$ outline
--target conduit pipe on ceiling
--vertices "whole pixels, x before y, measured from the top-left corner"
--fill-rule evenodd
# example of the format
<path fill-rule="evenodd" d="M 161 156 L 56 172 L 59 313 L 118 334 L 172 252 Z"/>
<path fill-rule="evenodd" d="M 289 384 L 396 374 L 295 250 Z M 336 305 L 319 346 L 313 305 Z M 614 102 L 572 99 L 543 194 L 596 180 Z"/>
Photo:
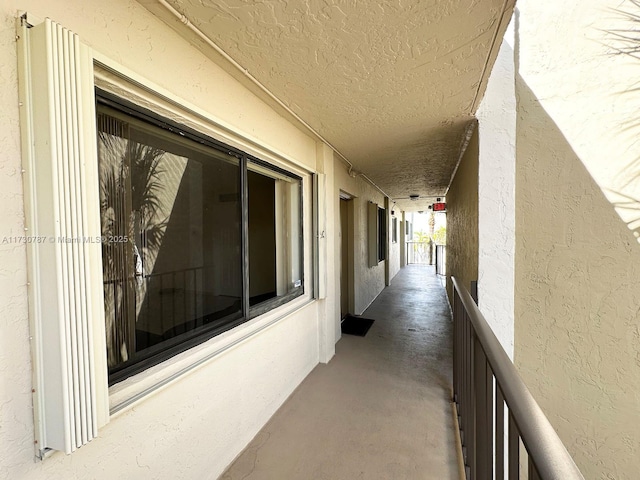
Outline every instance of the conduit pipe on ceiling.
<path fill-rule="evenodd" d="M 489 64 L 497 42 L 499 33 L 505 19 L 505 14 L 509 8 L 512 13 L 515 6 L 515 0 L 504 0 L 503 6 L 497 22 L 497 26 L 492 39 L 490 48 L 484 63 L 477 90 L 476 90 L 473 101 L 471 105 L 471 110 L 470 114 L 473 115 L 478 107 L 478 102 L 480 99 L 480 92 L 484 83 L 484 79 L 488 72 Z M 500 48 L 498 44 L 498 48 Z"/>
<path fill-rule="evenodd" d="M 475 118 L 468 123 L 466 127 L 461 141 L 460 148 L 460 152 L 457 161 L 450 178 L 449 183 L 447 187 L 445 193 L 445 197 L 447 195 L 452 184 L 461 162 L 463 157 L 465 153 L 475 130 L 478 124 L 478 120 Z"/>
<path fill-rule="evenodd" d="M 155 0 L 210 47 L 239 71 L 251 82 L 301 124 L 319 140 L 329 146 L 339 157 L 344 162 L 349 166 L 349 171 L 353 171 L 354 167 L 349 160 L 318 132 L 276 96 L 245 68 L 236 61 L 192 23 L 187 16 L 181 13 L 165 0 Z M 364 173 L 359 174 L 386 197 L 390 197 L 369 178 Z"/>
<path fill-rule="evenodd" d="M 503 7 L 499 16 L 488 54 L 483 66 L 481 77 L 471 107 L 470 115 L 474 115 L 478 107 L 477 103 L 480 98 L 480 91 L 484 82 L 484 79 L 488 72 L 489 65 L 493 52 L 497 45 L 498 35 L 504 22 L 507 10 L 513 10 L 515 4 L 515 0 L 504 0 Z M 468 146 L 471 138 L 478 123 L 478 119 L 474 117 L 465 128 L 461 143 L 458 159 L 454 168 L 445 192 L 447 194 L 452 184 L 460 164 Z"/>

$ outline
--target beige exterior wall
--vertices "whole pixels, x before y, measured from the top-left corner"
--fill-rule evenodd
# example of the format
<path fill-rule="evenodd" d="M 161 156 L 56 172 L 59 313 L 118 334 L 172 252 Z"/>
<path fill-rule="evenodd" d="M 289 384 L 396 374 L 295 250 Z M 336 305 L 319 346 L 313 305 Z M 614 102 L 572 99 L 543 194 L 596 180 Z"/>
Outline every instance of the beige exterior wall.
<path fill-rule="evenodd" d="M 516 57 L 519 68 L 516 79 L 517 121 L 515 302 L 515 362 L 531 390 L 588 479 L 637 479 L 640 451 L 640 336 L 638 306 L 640 302 L 640 247 L 634 235 L 631 211 L 613 210 L 619 192 L 637 198 L 638 180 L 629 182 L 638 171 L 637 114 L 640 101 L 636 88 L 640 63 L 627 57 L 610 55 L 615 41 L 604 32 L 617 28 L 628 28 L 614 9 L 623 8 L 640 13 L 630 2 L 593 0 L 541 1 L 521 3 L 516 33 Z"/>
<path fill-rule="evenodd" d="M 515 194 L 516 106 L 514 73 L 513 30 L 509 29 L 493 68 L 484 97 L 477 113 L 479 134 L 478 221 L 478 293 L 480 309 L 507 353 L 513 358 L 515 223 Z"/>
<path fill-rule="evenodd" d="M 27 297 L 27 262 L 24 244 L 0 242 L 0 452 L 0 478 L 13 479 L 216 478 L 260 429 L 320 359 L 327 362 L 333 354 L 320 335 L 334 337 L 333 328 L 323 328 L 325 319 L 331 317 L 335 297 L 309 304 L 248 337 L 115 416 L 100 431 L 98 437 L 69 456 L 57 452 L 40 462 L 35 460 L 32 385 Z M 16 35 L 15 24 L 19 9 L 39 18 L 49 17 L 75 32 L 96 51 L 176 97 L 203 110 L 212 122 L 312 171 L 320 159 L 316 140 L 282 117 L 134 1 L 30 0 L 7 0 L 0 5 L 0 141 L 3 149 L 0 159 L 0 238 L 24 235 L 24 210 L 22 190 Z M 262 320 L 257 319 L 215 339 L 212 343 L 242 338 L 242 332 L 257 331 Z M 305 218 L 304 227 L 310 245 L 311 217 Z M 330 174 L 332 165 L 321 164 L 320 170 Z M 333 248 L 327 248 L 329 263 L 333 261 Z M 304 279 L 311 288 L 310 269 Z M 309 264 L 312 256 L 307 248 L 305 260 Z M 374 291 L 380 284 L 376 278 Z"/>
<path fill-rule="evenodd" d="M 335 355 L 335 343 L 341 338 L 341 331 L 340 324 L 341 320 L 340 287 L 340 266 L 339 259 L 341 243 L 334 219 L 340 217 L 340 204 L 335 199 L 335 178 L 334 171 L 335 167 L 334 152 L 325 144 L 318 143 L 317 150 L 317 161 L 318 171 L 326 176 L 325 192 L 324 239 L 320 231 L 319 246 L 319 263 L 323 264 L 325 268 L 319 274 L 324 282 L 326 298 L 319 301 L 319 315 L 326 320 L 320 323 L 320 362 L 326 363 Z"/>
<path fill-rule="evenodd" d="M 476 127 L 473 133 L 466 150 L 461 160 L 452 183 L 447 194 L 447 290 L 451 302 L 452 296 L 452 285 L 450 277 L 454 276 L 465 288 L 469 289 L 471 281 L 477 280 L 478 272 L 478 158 L 479 152 L 478 131 Z"/>
<path fill-rule="evenodd" d="M 7 0 L 0 8 L 0 139 L 4 150 L 0 162 L 0 238 L 24 235 L 24 210 L 22 190 L 16 35 L 15 23 L 19 10 L 41 19 L 49 17 L 78 34 L 83 42 L 108 59 L 179 100 L 199 108 L 211 122 L 223 130 L 312 172 L 326 173 L 326 242 L 324 252 L 327 298 L 310 303 L 269 325 L 259 317 L 193 350 L 216 349 L 217 342 L 239 342 L 113 417 L 99 432 L 99 437 L 70 455 L 54 453 L 43 461 L 34 461 L 34 429 L 27 295 L 27 263 L 25 245 L 0 242 L 0 449 L 0 477 L 9 479 L 216 478 L 245 446 L 316 364 L 329 361 L 334 353 L 334 342 L 340 338 L 339 276 L 338 201 L 340 189 L 354 195 L 354 279 L 353 313 L 361 313 L 385 287 L 385 261 L 370 269 L 367 265 L 367 201 L 384 205 L 384 196 L 361 177 L 350 178 L 342 161 L 333 159 L 333 151 L 270 107 L 133 0 L 114 0 L 109 2 L 73 0 Z M 304 219 L 305 237 L 311 245 L 311 214 Z M 307 287 L 312 287 L 310 268 L 304 274 Z M 114 388 L 111 396 L 123 397 L 125 389 Z M 307 247 L 305 262 L 310 267 L 311 253 Z M 155 373 L 162 374 L 163 364 L 154 368 Z M 312 204 L 308 188 L 305 205 Z M 400 255 L 392 245 L 390 255 Z"/>

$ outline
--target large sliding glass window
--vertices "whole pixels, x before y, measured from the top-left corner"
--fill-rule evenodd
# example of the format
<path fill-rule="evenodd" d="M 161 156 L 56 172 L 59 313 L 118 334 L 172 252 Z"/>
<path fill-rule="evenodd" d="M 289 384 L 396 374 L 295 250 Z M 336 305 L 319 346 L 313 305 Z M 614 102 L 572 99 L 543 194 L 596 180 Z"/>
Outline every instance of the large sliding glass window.
<path fill-rule="evenodd" d="M 97 112 L 104 288 L 108 363 L 111 383 L 119 381 L 211 337 L 303 294 L 302 185 L 301 178 L 277 168 L 127 103 L 98 92 Z"/>

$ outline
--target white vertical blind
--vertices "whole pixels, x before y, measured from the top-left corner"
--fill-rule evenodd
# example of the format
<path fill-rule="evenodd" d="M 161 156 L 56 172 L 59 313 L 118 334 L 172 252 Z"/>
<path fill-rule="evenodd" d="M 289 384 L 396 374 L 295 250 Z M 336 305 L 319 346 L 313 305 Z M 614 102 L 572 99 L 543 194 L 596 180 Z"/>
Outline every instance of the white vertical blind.
<path fill-rule="evenodd" d="M 30 28 L 23 24 L 21 35 L 20 58 L 25 187 L 29 267 L 30 316 L 33 334 L 34 380 L 37 431 L 36 436 L 40 450 L 53 449 L 70 453 L 97 436 L 98 426 L 106 422 L 108 415 L 107 376 L 106 372 L 100 228 L 92 58 L 91 52 L 74 33 L 49 20 Z"/>

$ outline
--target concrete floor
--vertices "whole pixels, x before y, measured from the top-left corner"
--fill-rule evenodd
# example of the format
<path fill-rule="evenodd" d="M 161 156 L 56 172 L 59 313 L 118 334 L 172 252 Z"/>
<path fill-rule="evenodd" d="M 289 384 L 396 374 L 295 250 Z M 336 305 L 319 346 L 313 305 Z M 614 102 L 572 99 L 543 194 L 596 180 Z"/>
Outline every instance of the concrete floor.
<path fill-rule="evenodd" d="M 451 401 L 452 363 L 451 349 L 452 324 L 444 290 L 432 267 L 410 264 L 402 270 L 362 316 L 376 320 L 365 337 L 343 335 L 336 347 L 336 356 L 326 365 L 317 366 L 223 475 L 222 480 L 257 480 L 448 479 L 460 479 L 459 461 Z"/>

